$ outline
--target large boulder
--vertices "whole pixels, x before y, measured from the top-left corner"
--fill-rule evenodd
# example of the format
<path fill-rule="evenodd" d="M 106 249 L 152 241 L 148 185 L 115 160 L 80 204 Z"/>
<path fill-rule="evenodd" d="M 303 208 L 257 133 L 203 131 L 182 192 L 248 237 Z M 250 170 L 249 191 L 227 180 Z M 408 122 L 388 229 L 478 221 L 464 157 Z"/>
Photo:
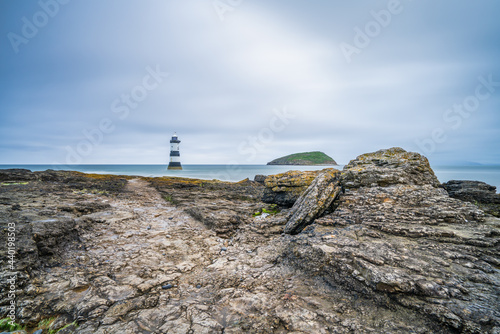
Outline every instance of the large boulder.
<path fill-rule="evenodd" d="M 380 186 L 384 187 L 393 184 L 422 185 L 430 185 L 434 187 L 439 187 L 440 183 L 431 168 L 427 158 L 417 153 L 412 152 L 408 152 L 401 148 L 395 147 L 361 155 L 344 167 L 344 172 L 342 178 L 342 183 L 345 188 L 356 188 L 370 186 Z"/>
<path fill-rule="evenodd" d="M 287 246 L 284 256 L 288 262 L 313 275 L 321 276 L 333 286 L 341 286 L 348 291 L 354 291 L 376 302 L 382 307 L 395 303 L 437 322 L 444 332 L 481 333 L 497 333 L 500 329 L 500 314 L 498 306 L 500 279 L 500 241 L 500 219 L 485 216 L 475 205 L 452 198 L 439 185 L 424 156 L 396 148 L 363 155 L 354 160 L 344 169 L 342 179 L 345 191 L 335 203 L 336 210 L 315 220 L 302 233 L 285 237 L 283 241 Z"/>
<path fill-rule="evenodd" d="M 292 207 L 296 201 L 300 196 L 309 186 L 320 172 L 319 170 L 317 171 L 291 171 L 266 177 L 264 181 L 265 188 L 262 200 L 266 203 L 275 204 L 286 207 Z"/>
<path fill-rule="evenodd" d="M 340 181 L 340 171 L 333 169 L 324 169 L 319 174 L 305 191 L 298 199 L 293 206 L 290 213 L 290 217 L 284 228 L 284 232 L 290 234 L 295 234 L 301 232 L 304 227 L 308 225 L 317 217 L 325 212 L 332 204 L 334 200 L 339 194 L 341 190 Z"/>

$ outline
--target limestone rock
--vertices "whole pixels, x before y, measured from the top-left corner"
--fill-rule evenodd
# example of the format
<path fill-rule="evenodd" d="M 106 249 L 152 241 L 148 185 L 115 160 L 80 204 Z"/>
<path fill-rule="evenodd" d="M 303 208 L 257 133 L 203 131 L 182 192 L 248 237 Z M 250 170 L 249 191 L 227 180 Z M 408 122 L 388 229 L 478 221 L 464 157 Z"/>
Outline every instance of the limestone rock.
<path fill-rule="evenodd" d="M 341 190 L 339 182 L 340 180 L 340 171 L 333 169 L 323 169 L 305 191 L 298 199 L 293 206 L 290 212 L 290 217 L 285 227 L 284 232 L 290 234 L 295 234 L 300 232 L 303 228 L 311 223 L 313 219 L 320 215 L 328 209 Z"/>
<path fill-rule="evenodd" d="M 500 194 L 496 194 L 496 187 L 479 181 L 452 180 L 442 184 L 451 197 L 472 203 L 477 205 L 486 212 L 495 216 L 500 217 Z"/>
<path fill-rule="evenodd" d="M 407 152 L 403 149 L 398 147 L 376 151 L 378 152 L 364 154 L 359 156 L 344 167 L 342 178 L 342 183 L 345 188 L 357 188 L 365 186 L 372 186 L 376 185 L 384 187 L 393 184 L 422 185 L 430 185 L 435 187 L 439 187 L 440 183 L 431 168 L 427 158 L 417 153 Z"/>
<path fill-rule="evenodd" d="M 0 170 L 0 182 L 11 181 L 11 182 L 20 181 L 30 181 L 35 179 L 35 175 L 29 170 L 25 169 L 2 169 L 4 170 Z"/>
<path fill-rule="evenodd" d="M 259 183 L 263 185 L 265 184 L 265 179 L 268 177 L 265 175 L 258 174 L 260 175 L 255 175 L 254 180 L 254 181 Z"/>
<path fill-rule="evenodd" d="M 266 203 L 275 204 L 286 207 L 292 207 L 301 194 L 306 190 L 319 173 L 321 171 L 290 171 L 283 173 L 266 177 L 264 181 L 265 188 L 262 200 Z"/>
<path fill-rule="evenodd" d="M 500 281 L 499 265 L 500 261 L 500 220 L 486 216 L 474 205 L 450 198 L 445 190 L 437 186 L 437 181 L 425 158 L 415 153 L 407 153 L 400 149 L 389 149 L 361 156 L 351 162 L 343 171 L 345 191 L 336 202 L 335 212 L 317 219 L 300 234 L 286 238 L 285 258 L 302 270 L 325 278 L 333 285 L 342 285 L 344 290 L 355 291 L 373 300 L 380 306 L 397 304 L 431 318 L 441 324 L 441 328 L 466 333 L 494 333 L 500 325 L 500 311 L 498 304 Z"/>
<path fill-rule="evenodd" d="M 408 180 L 380 187 L 377 178 L 367 186 L 346 189 L 330 208 L 297 235 L 281 234 L 291 209 L 284 209 L 279 213 L 252 217 L 253 212 L 267 206 L 261 200 L 264 186 L 256 182 L 231 183 L 175 178 L 148 178 L 134 179 L 54 171 L 43 175 L 36 172 L 30 181 L 0 184 L 0 244 L 7 245 L 8 226 L 16 225 L 16 264 L 12 274 L 8 261 L 0 261 L 0 318 L 7 317 L 9 278 L 16 273 L 17 321 L 31 330 L 43 319 L 57 318 L 53 330 L 78 322 L 76 333 L 88 334 L 121 333 L 374 333 L 499 333 L 499 220 L 486 215 L 474 205 L 450 198 L 444 189 L 428 184 L 411 184 Z M 391 173 L 404 175 L 403 167 L 394 167 Z M 7 247 L 0 247 L 0 257 L 7 259 Z M 196 207 L 199 220 L 186 213 Z M 369 166 L 382 178 L 381 167 Z M 232 218 L 241 220 L 232 225 Z"/>

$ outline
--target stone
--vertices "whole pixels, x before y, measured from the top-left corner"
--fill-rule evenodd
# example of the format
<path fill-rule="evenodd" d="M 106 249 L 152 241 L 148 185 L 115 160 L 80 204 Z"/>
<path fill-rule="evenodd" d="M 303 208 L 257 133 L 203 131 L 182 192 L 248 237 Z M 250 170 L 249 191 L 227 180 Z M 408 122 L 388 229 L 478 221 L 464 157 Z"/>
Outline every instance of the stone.
<path fill-rule="evenodd" d="M 408 152 L 401 148 L 395 147 L 361 155 L 351 161 L 344 168 L 342 175 L 342 185 L 346 188 L 357 188 L 365 186 L 371 187 L 375 185 L 385 187 L 394 184 L 421 185 L 430 185 L 434 187 L 440 187 L 440 183 L 431 168 L 427 158 L 417 153 Z"/>
<path fill-rule="evenodd" d="M 162 288 L 163 289 L 165 290 L 173 288 L 173 285 L 171 284 L 165 284 L 167 285 L 163 285 Z"/>
<path fill-rule="evenodd" d="M 289 214 L 289 219 L 284 228 L 284 232 L 290 234 L 296 234 L 302 231 L 303 228 L 308 225 L 317 217 L 327 210 L 341 191 L 340 180 L 340 172 L 335 169 L 323 169 L 316 177 L 310 185 L 294 204 Z"/>
<path fill-rule="evenodd" d="M 36 176 L 29 170 L 25 169 L 0 169 L 0 182 L 24 182 L 29 181 L 36 180 Z"/>
<path fill-rule="evenodd" d="M 496 187 L 480 181 L 452 180 L 442 184 L 443 186 L 451 197 L 472 203 L 493 216 L 500 217 L 500 194 L 496 194 Z"/>
<path fill-rule="evenodd" d="M 76 332 L 77 326 L 74 324 L 69 324 L 69 325 L 64 327 L 56 332 L 58 333 L 56 334 L 71 334 Z"/>
<path fill-rule="evenodd" d="M 319 173 L 320 171 L 290 171 L 283 173 L 266 177 L 264 181 L 265 188 L 262 201 L 266 203 L 275 204 L 286 207 L 292 207 L 293 205 L 300 196 L 309 186 Z"/>
<path fill-rule="evenodd" d="M 336 208 L 333 212 L 318 218 L 303 233 L 285 238 L 284 258 L 301 270 L 324 278 L 333 286 L 345 291 L 354 291 L 372 300 L 379 305 L 398 305 L 436 320 L 440 329 L 468 333 L 486 333 L 500 324 L 498 301 L 500 281 L 498 266 L 500 262 L 498 237 L 500 233 L 500 219 L 488 217 L 474 205 L 451 198 L 445 190 L 439 186 L 433 173 L 424 157 L 395 148 L 363 155 L 352 161 L 344 168 L 342 180 L 345 191 L 334 204 Z"/>
<path fill-rule="evenodd" d="M 267 177 L 266 175 L 262 175 L 258 174 L 260 175 L 255 175 L 254 180 L 254 181 L 263 185 L 265 184 L 265 180 Z"/>
<path fill-rule="evenodd" d="M 500 253 L 498 240 L 500 220 L 487 215 L 475 205 L 452 198 L 443 188 L 434 184 L 428 170 L 415 168 L 415 161 L 424 161 L 423 157 L 413 156 L 414 163 L 403 160 L 391 166 L 378 165 L 373 153 L 365 167 L 374 171 L 376 177 L 358 174 L 353 179 L 365 184 L 357 187 L 346 186 L 325 212 L 319 213 L 298 235 L 281 233 L 293 209 L 287 208 L 259 220 L 251 216 L 268 205 L 261 201 L 265 186 L 252 180 L 238 183 L 177 178 L 135 178 L 56 171 L 31 173 L 35 179 L 24 185 L 0 185 L 0 244 L 6 245 L 8 224 L 16 224 L 16 315 L 19 323 L 35 325 L 42 319 L 57 318 L 63 326 L 77 319 L 79 326 L 74 332 L 85 334 L 102 333 L 271 333 L 497 333 L 500 327 L 498 310 Z M 0 263 L 0 320 L 7 315 L 10 270 L 6 260 Z M 187 213 L 188 208 L 197 208 L 198 219 Z M 6 259 L 6 247 L 0 247 L 0 256 Z M 231 252 L 221 255 L 221 247 L 227 247 Z M 387 175 L 400 175 L 387 183 Z M 408 175 L 405 166 L 413 168 L 413 175 Z M 354 170 L 345 169 L 342 173 L 355 174 Z M 240 219 L 233 224 L 228 217 Z M 17 203 L 19 211 L 10 210 Z M 163 290 L 168 283 L 172 288 Z"/>

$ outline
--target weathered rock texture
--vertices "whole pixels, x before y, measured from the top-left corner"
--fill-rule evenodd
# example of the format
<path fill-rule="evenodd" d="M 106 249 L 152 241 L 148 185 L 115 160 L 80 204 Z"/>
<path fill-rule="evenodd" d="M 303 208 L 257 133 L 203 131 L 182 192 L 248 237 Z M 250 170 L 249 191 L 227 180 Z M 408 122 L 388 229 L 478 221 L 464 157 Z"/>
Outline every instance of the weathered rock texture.
<path fill-rule="evenodd" d="M 334 200 L 339 194 L 341 190 L 340 182 L 340 171 L 333 169 L 323 169 L 317 176 L 310 185 L 297 200 L 290 211 L 288 221 L 285 226 L 284 232 L 290 234 L 296 234 L 302 231 L 303 228 L 308 225 L 317 217 L 324 213 L 332 204 Z"/>
<path fill-rule="evenodd" d="M 500 220 L 487 216 L 474 205 L 451 198 L 440 186 L 425 157 L 396 148 L 363 155 L 350 162 L 343 171 L 342 182 L 346 190 L 338 202 L 335 212 L 318 219 L 301 234 L 287 237 L 286 257 L 290 262 L 306 271 L 320 275 L 330 282 L 369 297 L 382 307 L 397 304 L 418 312 L 442 324 L 443 328 L 451 328 L 461 332 L 497 332 L 500 326 L 499 299 L 500 292 L 499 253 Z"/>
<path fill-rule="evenodd" d="M 271 203 L 286 207 L 292 207 L 296 201 L 300 196 L 310 185 L 319 173 L 320 171 L 290 171 L 280 174 L 267 176 L 264 181 L 265 188 L 262 200 L 266 203 Z M 263 179 L 259 177 L 258 180 Z"/>
<path fill-rule="evenodd" d="M 391 148 L 372 153 L 364 154 L 353 160 L 344 168 L 344 174 L 342 180 L 344 188 L 372 187 L 377 186 L 385 187 L 393 184 L 409 185 L 429 185 L 437 188 L 440 184 L 429 164 L 428 159 L 418 153 L 408 152 L 400 148 Z"/>
<path fill-rule="evenodd" d="M 76 320 L 79 326 L 69 326 L 65 333 L 227 333 L 499 333 L 499 253 L 500 220 L 486 215 L 474 205 L 451 198 L 438 185 L 424 158 L 398 149 L 363 156 L 364 168 L 372 170 L 378 177 L 357 169 L 360 161 L 355 160 L 346 167 L 340 179 L 350 184 L 330 208 L 330 212 L 317 218 L 298 235 L 282 234 L 292 210 L 287 208 L 277 215 L 251 217 L 257 209 L 268 205 L 260 201 L 264 187 L 256 182 L 229 183 L 173 178 L 131 178 L 64 172 L 1 172 L 4 182 L 0 183 L 0 245 L 6 245 L 8 223 L 16 223 L 16 318 L 33 330 L 42 319 L 57 318 L 51 328 L 56 330 Z M 0 246 L 0 317 L 7 315 L 9 270 L 4 246 Z"/>
<path fill-rule="evenodd" d="M 177 178 L 167 178 L 150 178 L 146 179 L 163 195 L 163 198 L 181 208 L 187 213 L 197 220 L 201 222 L 208 228 L 214 231 L 220 236 L 228 237 L 233 235 L 241 226 L 249 223 L 252 219 L 252 213 L 259 210 L 262 206 L 261 200 L 263 189 L 262 185 L 253 181 L 246 180 L 236 183 L 227 182 Z"/>
<path fill-rule="evenodd" d="M 475 204 L 486 212 L 500 218 L 500 194 L 496 194 L 496 187 L 479 181 L 452 180 L 442 184 L 451 197 L 455 198 Z"/>

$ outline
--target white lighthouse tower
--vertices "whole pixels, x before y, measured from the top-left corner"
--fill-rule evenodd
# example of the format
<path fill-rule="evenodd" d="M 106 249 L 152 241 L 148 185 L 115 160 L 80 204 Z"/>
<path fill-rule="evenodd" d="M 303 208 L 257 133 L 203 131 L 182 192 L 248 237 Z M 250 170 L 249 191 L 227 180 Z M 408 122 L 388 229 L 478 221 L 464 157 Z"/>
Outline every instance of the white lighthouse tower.
<path fill-rule="evenodd" d="M 170 161 L 168 167 L 169 170 L 182 170 L 182 165 L 181 167 L 179 148 L 180 141 L 178 138 L 176 133 L 175 132 L 170 141 Z"/>

